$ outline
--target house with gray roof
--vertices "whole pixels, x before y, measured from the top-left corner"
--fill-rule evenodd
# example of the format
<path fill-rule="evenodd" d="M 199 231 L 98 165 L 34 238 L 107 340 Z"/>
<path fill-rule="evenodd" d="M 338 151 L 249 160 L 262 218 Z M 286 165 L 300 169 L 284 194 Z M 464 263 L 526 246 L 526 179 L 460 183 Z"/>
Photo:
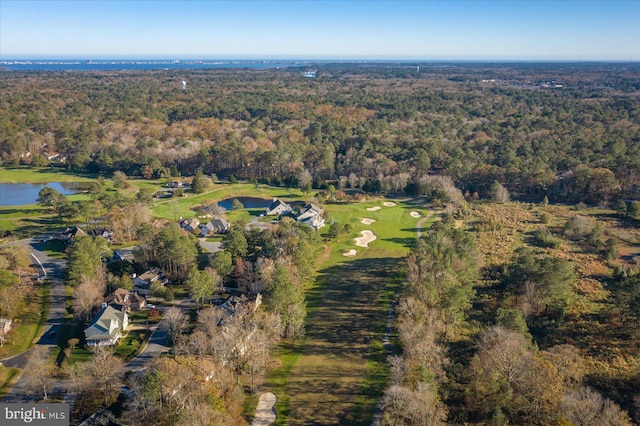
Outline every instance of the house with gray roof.
<path fill-rule="evenodd" d="M 228 232 L 231 225 L 227 220 L 217 218 L 210 221 L 201 228 L 201 236 L 207 236 L 213 234 L 222 234 Z"/>
<path fill-rule="evenodd" d="M 273 201 L 266 210 L 266 215 L 269 216 L 275 215 L 276 216 L 292 212 L 292 209 L 290 205 L 278 199 L 274 198 Z"/>
<path fill-rule="evenodd" d="M 312 227 L 317 230 L 321 228 L 325 225 L 325 220 L 323 217 L 324 211 L 318 206 L 312 203 L 309 203 L 303 206 L 295 217 L 295 220 L 299 222 L 307 225 Z"/>
<path fill-rule="evenodd" d="M 122 332 L 128 327 L 128 315 L 124 312 L 118 311 L 111 306 L 103 304 L 103 308 L 94 318 L 91 323 L 84 331 L 87 346 L 113 346 L 122 336 Z"/>

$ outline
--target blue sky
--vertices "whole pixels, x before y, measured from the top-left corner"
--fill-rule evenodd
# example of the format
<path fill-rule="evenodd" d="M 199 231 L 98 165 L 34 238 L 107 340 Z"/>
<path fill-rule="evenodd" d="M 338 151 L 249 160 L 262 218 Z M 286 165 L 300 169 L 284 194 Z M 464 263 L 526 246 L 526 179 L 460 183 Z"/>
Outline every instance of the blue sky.
<path fill-rule="evenodd" d="M 353 59 L 411 59 L 600 60 L 640 60 L 640 1 L 582 1 L 477 0 L 457 1 L 331 1 L 271 0 L 235 1 L 137 1 L 81 1 L 0 0 L 0 58 L 226 58 L 280 58 Z"/>

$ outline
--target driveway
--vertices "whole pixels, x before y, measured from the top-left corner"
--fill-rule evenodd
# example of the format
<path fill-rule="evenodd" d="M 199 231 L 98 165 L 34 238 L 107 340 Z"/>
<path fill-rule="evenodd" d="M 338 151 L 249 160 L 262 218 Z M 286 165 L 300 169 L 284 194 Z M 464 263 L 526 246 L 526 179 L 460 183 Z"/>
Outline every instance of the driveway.
<path fill-rule="evenodd" d="M 138 356 L 123 366 L 120 372 L 125 374 L 128 370 L 135 373 L 142 371 L 147 368 L 150 363 L 162 353 L 167 353 L 171 347 L 166 345 L 170 338 L 169 331 L 167 327 L 167 322 L 164 318 L 155 326 L 147 344 Z M 195 302 L 190 299 L 185 299 L 174 305 L 181 308 L 186 313 L 194 306 Z M 166 308 L 159 308 L 163 310 Z"/>
<path fill-rule="evenodd" d="M 203 248 L 207 250 L 212 254 L 223 250 L 222 247 L 222 243 L 220 242 L 213 242 L 207 241 L 204 238 L 199 240 L 199 245 Z"/>

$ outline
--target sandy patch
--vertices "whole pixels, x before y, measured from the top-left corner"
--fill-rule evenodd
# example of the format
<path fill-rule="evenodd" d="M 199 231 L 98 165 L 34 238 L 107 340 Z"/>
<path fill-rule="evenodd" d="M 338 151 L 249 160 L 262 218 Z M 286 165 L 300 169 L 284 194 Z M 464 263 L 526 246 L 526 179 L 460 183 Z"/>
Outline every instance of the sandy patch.
<path fill-rule="evenodd" d="M 357 251 L 354 249 L 352 249 L 345 253 L 343 253 L 343 256 L 350 257 L 355 257 L 357 255 Z"/>
<path fill-rule="evenodd" d="M 378 238 L 374 235 L 372 231 L 368 230 L 363 230 L 365 231 L 361 231 L 362 237 L 355 238 L 356 246 L 363 247 L 368 247 L 368 244 L 373 241 L 377 239 Z"/>
<path fill-rule="evenodd" d="M 256 410 L 256 414 L 251 425 L 254 426 L 266 426 L 270 425 L 275 422 L 276 418 L 275 412 L 273 408 L 276 402 L 276 397 L 273 393 L 269 392 L 265 392 L 260 396 L 258 404 Z"/>
<path fill-rule="evenodd" d="M 414 218 L 420 218 L 421 216 L 421 214 L 419 212 L 413 211 L 411 213 L 410 211 L 410 216 Z"/>
<path fill-rule="evenodd" d="M 384 201 L 383 206 L 387 207 L 391 207 L 396 206 L 396 203 L 394 202 L 385 202 Z"/>
<path fill-rule="evenodd" d="M 379 206 L 374 206 L 376 207 L 372 207 L 365 209 L 368 211 L 376 211 L 381 209 L 381 207 Z"/>
<path fill-rule="evenodd" d="M 370 225 L 376 221 L 373 219 L 367 218 L 363 218 L 360 222 L 366 225 Z"/>

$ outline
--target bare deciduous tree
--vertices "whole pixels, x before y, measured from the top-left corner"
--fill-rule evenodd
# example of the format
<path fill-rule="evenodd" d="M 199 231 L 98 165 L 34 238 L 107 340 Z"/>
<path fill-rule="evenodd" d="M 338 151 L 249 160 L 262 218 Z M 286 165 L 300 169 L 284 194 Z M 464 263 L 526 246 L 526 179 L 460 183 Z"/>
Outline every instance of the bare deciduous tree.
<path fill-rule="evenodd" d="M 53 379 L 52 378 L 56 368 L 49 360 L 49 347 L 37 345 L 32 349 L 27 366 L 24 370 L 25 378 L 25 382 L 28 388 L 32 390 L 36 394 L 41 394 L 44 401 L 48 402 L 48 395 L 51 388 Z"/>
<path fill-rule="evenodd" d="M 388 389 L 383 398 L 383 411 L 382 426 L 435 426 L 445 424 L 447 413 L 446 407 L 438 398 L 432 385 L 423 382 L 419 382 L 415 389 L 403 386 L 392 386 Z"/>
<path fill-rule="evenodd" d="M 87 363 L 81 364 L 78 370 L 80 379 L 80 388 L 89 393 L 97 392 L 102 394 L 102 398 L 105 405 L 110 403 L 115 395 L 114 390 L 118 384 L 114 379 L 115 375 L 122 366 L 123 362 L 121 358 L 116 357 L 112 348 L 101 346 L 94 349 L 94 353 L 92 357 Z"/>
<path fill-rule="evenodd" d="M 169 332 L 172 343 L 175 345 L 179 337 L 182 333 L 186 327 L 188 323 L 188 318 L 186 314 L 184 314 L 180 308 L 176 306 L 172 306 L 165 311 L 164 316 L 164 320 L 166 321 L 166 325 Z"/>
<path fill-rule="evenodd" d="M 103 269 L 99 269 L 96 276 L 83 276 L 79 284 L 74 289 L 74 300 L 72 308 L 75 316 L 84 320 L 88 319 L 91 315 L 92 310 L 103 301 L 103 297 L 106 287 L 106 277 Z"/>
<path fill-rule="evenodd" d="M 601 396 L 599 393 L 588 387 L 581 387 L 578 389 L 567 392 L 563 395 L 560 407 L 562 416 L 573 425 L 578 426 L 620 426 L 633 425 L 627 413 L 612 401 Z"/>

